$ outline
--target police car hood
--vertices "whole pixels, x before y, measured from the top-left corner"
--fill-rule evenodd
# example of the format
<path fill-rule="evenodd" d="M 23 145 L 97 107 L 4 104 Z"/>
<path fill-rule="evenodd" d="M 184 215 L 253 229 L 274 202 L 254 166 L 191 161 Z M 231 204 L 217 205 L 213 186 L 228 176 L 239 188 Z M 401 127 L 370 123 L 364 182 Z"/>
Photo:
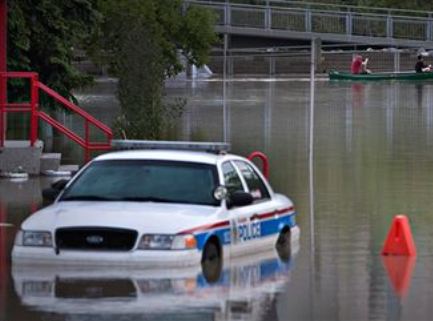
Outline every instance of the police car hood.
<path fill-rule="evenodd" d="M 57 203 L 39 211 L 31 216 L 23 223 L 22 228 L 25 230 L 40 230 L 53 231 L 58 228 L 63 227 L 106 227 L 132 229 L 146 233 L 176 233 L 196 227 L 200 225 L 210 223 L 216 219 L 221 208 L 212 206 L 181 204 L 176 204 L 145 202 L 104 202 L 82 201 L 65 201 Z"/>

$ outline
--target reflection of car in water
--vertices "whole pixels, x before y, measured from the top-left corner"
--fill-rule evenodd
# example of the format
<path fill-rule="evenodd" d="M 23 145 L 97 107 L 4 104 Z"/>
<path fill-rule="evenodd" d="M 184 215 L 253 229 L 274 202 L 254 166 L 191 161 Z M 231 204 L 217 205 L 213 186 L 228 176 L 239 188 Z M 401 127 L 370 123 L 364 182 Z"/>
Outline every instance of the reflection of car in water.
<path fill-rule="evenodd" d="M 158 150 L 138 150 L 109 153 L 98 157 L 89 163 L 65 186 L 58 183 L 50 192 L 53 197 L 56 188 L 58 196 L 53 204 L 33 214 L 22 223 L 21 229 L 17 234 L 12 254 L 12 260 L 31 264 L 102 265 L 133 265 L 143 267 L 157 266 L 161 267 L 206 264 L 212 265 L 213 260 L 221 258 L 227 259 L 268 250 L 276 245 L 290 248 L 290 244 L 299 237 L 299 229 L 296 223 L 294 206 L 291 200 L 285 196 L 274 192 L 265 178 L 250 160 L 242 157 L 226 153 L 223 146 L 212 144 L 185 144 L 161 142 L 134 142 L 134 144 L 145 143 L 144 147 Z M 183 149 L 201 147 L 200 151 Z"/>
<path fill-rule="evenodd" d="M 139 314 L 144 320 L 166 318 L 172 315 L 174 319 L 226 320 L 243 319 L 247 320 L 262 319 L 261 315 L 274 306 L 276 295 L 283 290 L 289 279 L 293 260 L 282 261 L 273 249 L 261 254 L 237 259 L 224 266 L 218 278 L 209 283 L 199 268 L 184 268 L 168 270 L 125 269 L 123 270 L 79 268 L 41 267 L 13 265 L 12 274 L 16 291 L 24 305 L 32 309 L 40 311 L 74 316 L 73 320 L 83 320 L 84 316 L 104 315 L 104 320 L 116 320 L 121 315 L 132 315 Z"/>

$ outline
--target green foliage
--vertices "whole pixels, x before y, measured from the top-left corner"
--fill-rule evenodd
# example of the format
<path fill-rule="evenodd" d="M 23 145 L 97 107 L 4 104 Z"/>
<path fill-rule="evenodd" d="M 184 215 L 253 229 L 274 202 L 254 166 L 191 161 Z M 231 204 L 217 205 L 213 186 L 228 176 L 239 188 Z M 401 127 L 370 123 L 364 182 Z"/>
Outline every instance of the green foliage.
<path fill-rule="evenodd" d="M 218 39 L 213 29 L 213 25 L 217 18 L 209 11 L 204 10 L 201 8 L 192 6 L 187 10 L 183 20 L 180 29 L 178 29 L 175 35 L 175 39 L 179 39 L 179 42 L 189 62 L 198 66 L 200 66 L 208 62 L 208 55 L 211 44 L 216 43 Z"/>
<path fill-rule="evenodd" d="M 163 86 L 165 78 L 179 73 L 182 69 L 179 57 L 181 52 L 189 62 L 198 65 L 204 64 L 212 44 L 217 38 L 213 30 L 213 16 L 205 9 L 194 7 L 184 8 L 180 0 L 131 0 L 127 1 L 109 0 L 101 0 L 99 4 L 102 9 L 104 18 L 101 28 L 98 33 L 94 35 L 92 54 L 98 61 L 110 65 L 110 71 L 119 78 L 118 95 L 122 110 L 121 115 L 117 122 L 118 133 L 129 138 L 136 138 L 157 139 L 162 137 L 172 123 L 173 119 L 180 115 L 184 101 L 166 102 L 163 98 Z"/>
<path fill-rule="evenodd" d="M 142 135 L 149 139 L 156 139 L 161 135 L 162 119 L 162 111 L 163 107 L 161 102 L 163 75 L 163 67 L 159 58 L 162 54 L 161 50 L 154 41 L 150 32 L 140 24 L 136 24 L 132 23 L 126 34 L 122 37 L 122 45 L 119 49 L 118 54 L 119 59 L 116 68 L 119 79 L 118 92 L 119 101 L 122 107 L 122 114 L 117 127 L 123 132 L 125 136 L 132 139 L 143 138 Z"/>
<path fill-rule="evenodd" d="M 365 0 L 363 1 L 362 1 L 364 5 L 369 6 L 388 8 L 404 9 L 419 10 L 432 10 L 433 8 L 433 3 L 429 1 L 419 0 L 380 0 L 376 1 L 370 0 Z"/>
<path fill-rule="evenodd" d="M 66 1 L 48 0 L 8 0 L 8 31 L 9 35 L 8 42 L 8 69 L 12 71 L 33 71 L 38 72 L 42 81 L 66 97 L 72 98 L 71 90 L 89 82 L 90 78 L 82 74 L 72 66 L 73 49 L 77 47 L 83 47 L 99 21 L 100 16 L 92 0 L 70 0 Z"/>
<path fill-rule="evenodd" d="M 140 25 L 148 31 L 157 47 L 161 50 L 160 62 L 164 69 L 166 76 L 173 76 L 182 70 L 178 54 L 180 50 L 189 62 L 200 66 L 207 62 L 208 54 L 212 44 L 216 42 L 218 38 L 213 30 L 213 25 L 216 18 L 212 13 L 203 8 L 192 6 L 185 9 L 180 0 L 131 0 L 127 1 L 107 0 L 100 0 L 99 5 L 103 13 L 104 19 L 100 32 L 94 35 L 92 51 L 92 56 L 103 63 L 109 63 L 114 74 L 118 72 L 119 61 L 123 58 L 120 52 L 123 45 L 124 37 L 130 33 L 130 24 Z"/>

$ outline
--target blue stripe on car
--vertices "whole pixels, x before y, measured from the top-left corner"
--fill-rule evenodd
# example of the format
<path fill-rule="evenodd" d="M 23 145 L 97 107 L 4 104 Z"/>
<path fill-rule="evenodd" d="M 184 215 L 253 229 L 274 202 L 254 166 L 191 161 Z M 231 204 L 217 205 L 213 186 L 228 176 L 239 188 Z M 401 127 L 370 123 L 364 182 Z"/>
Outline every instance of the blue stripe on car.
<path fill-rule="evenodd" d="M 296 211 L 288 215 L 286 214 L 278 215 L 278 218 L 265 219 L 262 221 L 257 221 L 260 225 L 260 235 L 256 237 L 252 236 L 246 236 L 240 241 L 245 241 L 258 238 L 270 236 L 279 233 L 285 226 L 292 227 L 296 226 L 296 218 L 295 220 Z M 202 250 L 207 242 L 211 237 L 216 236 L 222 246 L 226 245 L 231 244 L 232 240 L 231 226 L 227 227 L 207 230 L 194 234 L 196 238 L 197 242 L 198 249 Z M 240 233 L 237 230 L 236 233 Z M 254 220 L 252 223 L 254 224 Z"/>

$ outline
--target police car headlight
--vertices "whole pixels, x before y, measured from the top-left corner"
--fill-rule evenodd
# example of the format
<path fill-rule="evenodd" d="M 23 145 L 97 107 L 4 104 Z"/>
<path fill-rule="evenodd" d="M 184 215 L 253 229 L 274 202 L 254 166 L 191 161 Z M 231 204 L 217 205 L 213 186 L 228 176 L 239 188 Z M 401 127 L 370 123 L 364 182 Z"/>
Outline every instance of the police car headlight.
<path fill-rule="evenodd" d="M 192 249 L 197 247 L 196 240 L 194 236 L 189 234 L 185 235 L 177 235 L 155 234 L 146 234 L 142 236 L 142 237 L 138 246 L 138 250 L 171 250 Z"/>
<path fill-rule="evenodd" d="M 51 233 L 47 231 L 20 231 L 17 235 L 15 242 L 16 245 L 29 246 L 48 247 L 52 247 L 53 245 Z"/>
<path fill-rule="evenodd" d="M 173 240 L 172 249 L 196 249 L 197 247 L 197 242 L 193 234 L 187 234 L 185 235 L 177 235 Z"/>

